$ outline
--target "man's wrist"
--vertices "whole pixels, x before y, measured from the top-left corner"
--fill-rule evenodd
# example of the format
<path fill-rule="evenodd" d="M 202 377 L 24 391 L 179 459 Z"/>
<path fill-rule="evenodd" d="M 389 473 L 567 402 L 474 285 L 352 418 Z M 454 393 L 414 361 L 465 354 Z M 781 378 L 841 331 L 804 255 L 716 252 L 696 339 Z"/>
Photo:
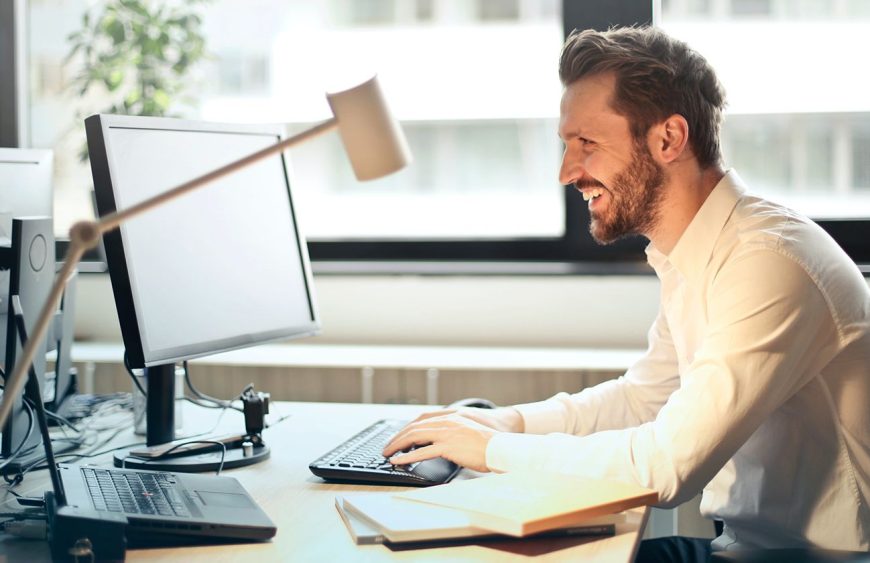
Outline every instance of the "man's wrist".
<path fill-rule="evenodd" d="M 508 432 L 523 433 L 525 429 L 525 423 L 522 414 L 515 408 L 511 406 L 499 408 L 499 416 L 505 426 L 503 430 Z"/>

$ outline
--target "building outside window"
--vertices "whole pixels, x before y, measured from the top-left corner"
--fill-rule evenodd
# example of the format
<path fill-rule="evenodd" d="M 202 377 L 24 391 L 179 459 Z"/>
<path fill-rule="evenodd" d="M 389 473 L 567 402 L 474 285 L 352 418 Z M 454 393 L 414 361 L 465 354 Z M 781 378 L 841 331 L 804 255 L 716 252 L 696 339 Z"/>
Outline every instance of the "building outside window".
<path fill-rule="evenodd" d="M 870 23 L 870 2 L 842 0 L 664 0 L 659 24 L 667 31 L 684 40 L 704 54 L 715 67 L 728 93 L 729 105 L 723 130 L 723 152 L 727 163 L 735 167 L 752 188 L 817 219 L 864 219 L 870 216 L 870 194 L 864 188 L 868 157 L 865 133 L 870 127 L 870 78 L 862 69 L 861 53 L 865 52 Z"/>

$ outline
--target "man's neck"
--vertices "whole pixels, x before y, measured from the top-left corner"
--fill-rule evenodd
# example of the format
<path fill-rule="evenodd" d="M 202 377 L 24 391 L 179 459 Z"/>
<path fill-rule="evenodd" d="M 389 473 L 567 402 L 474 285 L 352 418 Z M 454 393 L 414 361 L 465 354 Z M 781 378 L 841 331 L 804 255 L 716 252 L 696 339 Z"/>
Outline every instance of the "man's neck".
<path fill-rule="evenodd" d="M 709 195 L 725 175 L 724 169 L 718 165 L 705 169 L 690 167 L 672 169 L 669 181 L 665 187 L 666 195 L 663 200 L 658 222 L 654 230 L 646 235 L 659 251 L 667 255 L 671 252 Z"/>

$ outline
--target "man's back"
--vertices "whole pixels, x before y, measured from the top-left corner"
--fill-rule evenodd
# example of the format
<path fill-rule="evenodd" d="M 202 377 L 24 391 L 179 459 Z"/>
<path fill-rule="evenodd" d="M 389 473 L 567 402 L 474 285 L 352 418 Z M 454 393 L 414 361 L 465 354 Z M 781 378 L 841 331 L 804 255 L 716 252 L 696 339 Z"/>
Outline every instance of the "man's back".
<path fill-rule="evenodd" d="M 752 337 L 762 355 L 736 340 L 732 353 L 739 357 L 750 381 L 753 371 L 763 375 L 773 368 L 778 375 L 736 391 L 763 395 L 761 407 L 745 414 L 750 419 L 771 411 L 704 490 L 702 513 L 726 521 L 726 533 L 713 544 L 720 549 L 734 542 L 756 545 L 795 545 L 807 540 L 817 545 L 866 549 L 870 522 L 870 339 L 870 289 L 855 266 L 827 234 L 808 219 L 760 198 L 737 194 L 734 207 L 716 240 L 710 259 L 694 290 L 714 299 L 693 301 L 701 307 L 693 334 L 708 334 L 718 320 L 710 317 L 725 306 L 736 323 L 744 316 L 767 314 L 768 309 L 783 318 L 779 326 L 761 325 L 769 329 Z M 744 305 L 736 291 L 732 300 L 728 286 L 737 275 L 750 278 L 742 281 L 770 298 Z M 798 330 L 790 324 L 799 318 Z"/>

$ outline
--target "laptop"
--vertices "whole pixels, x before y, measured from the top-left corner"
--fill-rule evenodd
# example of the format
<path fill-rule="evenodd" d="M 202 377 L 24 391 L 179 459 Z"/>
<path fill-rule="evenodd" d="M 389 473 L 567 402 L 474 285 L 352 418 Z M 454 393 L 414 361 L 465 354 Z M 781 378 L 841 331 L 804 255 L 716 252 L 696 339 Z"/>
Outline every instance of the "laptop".
<path fill-rule="evenodd" d="M 86 530 L 123 530 L 127 547 L 154 547 L 259 541 L 268 540 L 276 534 L 276 526 L 235 478 L 223 476 L 204 475 L 55 463 L 54 451 L 50 440 L 42 439 L 53 489 L 45 495 L 48 514 L 60 516 L 49 520 L 49 534 L 58 537 L 69 536 L 64 529 L 52 530 L 52 526 L 76 526 L 81 522 L 87 522 Z M 31 376 L 26 393 L 36 405 L 38 424 L 43 437 L 48 437 L 48 427 L 37 385 Z"/>
<path fill-rule="evenodd" d="M 65 464 L 52 468 L 49 463 L 49 471 L 57 473 L 61 491 L 53 490 L 56 505 L 66 507 L 65 514 L 70 515 L 78 511 L 90 518 L 102 516 L 115 520 L 119 515 L 126 518 L 126 537 L 128 547 L 153 547 L 269 540 L 276 534 L 276 527 L 237 480 L 231 477 L 128 469 L 104 468 Z"/>

